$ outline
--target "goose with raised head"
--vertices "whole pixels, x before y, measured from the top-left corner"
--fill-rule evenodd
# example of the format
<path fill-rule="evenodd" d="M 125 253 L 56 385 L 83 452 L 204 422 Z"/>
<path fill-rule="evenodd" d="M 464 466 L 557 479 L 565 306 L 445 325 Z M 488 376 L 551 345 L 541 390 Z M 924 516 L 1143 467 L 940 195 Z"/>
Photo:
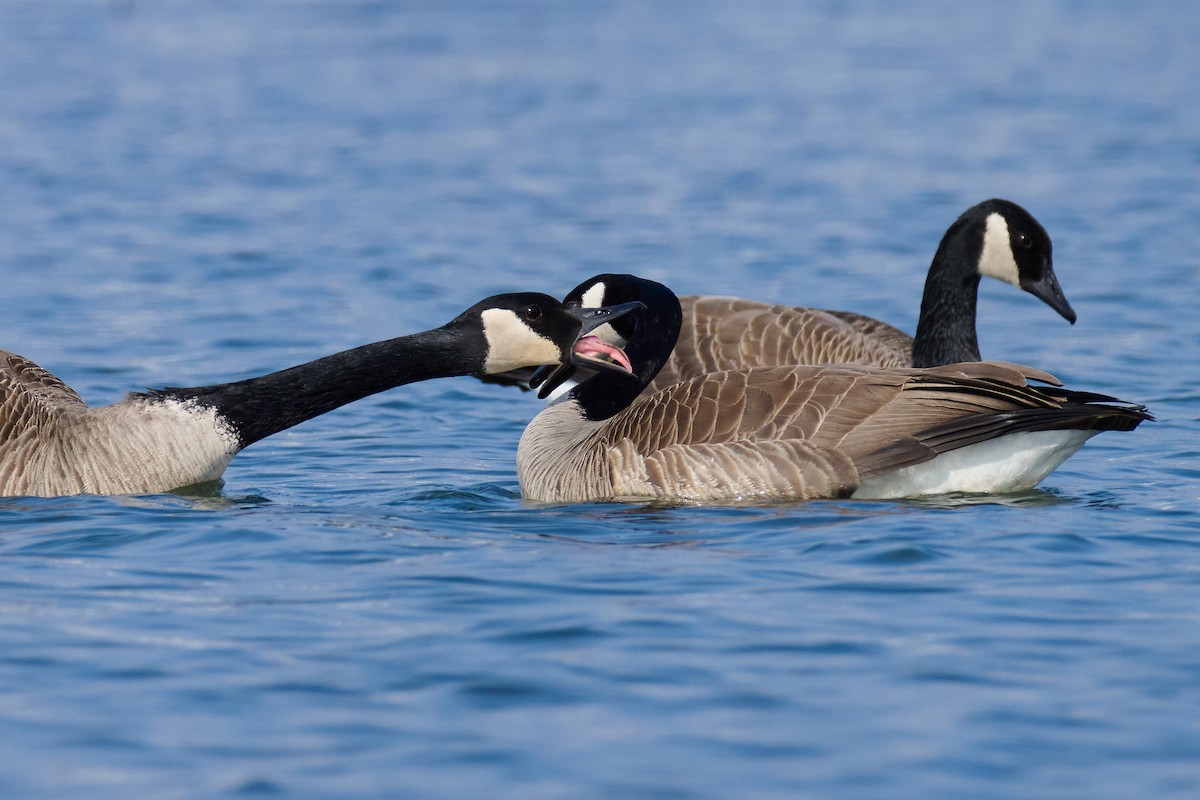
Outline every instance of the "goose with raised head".
<path fill-rule="evenodd" d="M 758 367 L 709 373 L 664 388 L 634 402 L 668 359 L 679 329 L 681 314 L 677 297 L 661 284 L 627 275 L 601 275 L 568 294 L 567 303 L 587 297 L 589 303 L 640 301 L 646 306 L 600 327 L 576 344 L 575 367 L 591 367 L 598 357 L 630 364 L 630 370 L 609 370 L 585 379 L 537 415 L 520 439 L 517 462 L 522 493 L 529 500 L 552 502 L 627 500 L 718 502 L 848 497 L 885 498 L 956 492 L 1007 492 L 1033 487 L 1095 434 L 1108 430 L 1128 431 L 1150 417 L 1144 407 L 1101 395 L 1063 390 L 1054 377 L 1038 370 L 1000 362 L 976 362 L 925 369 L 835 365 Z M 574 367 L 560 366 L 538 376 L 550 388 L 570 377 Z M 1045 388 L 1030 386 L 1030 379 L 1050 384 Z"/>
<path fill-rule="evenodd" d="M 676 349 L 651 386 L 656 389 L 710 372 L 747 367 L 837 363 L 903 367 L 926 367 L 981 360 L 975 323 L 980 278 L 991 277 L 1017 287 L 1039 298 L 1073 325 L 1077 317 L 1064 295 L 1053 268 L 1051 239 L 1042 226 L 1027 210 L 1008 200 L 990 199 L 965 211 L 945 233 L 936 251 L 927 276 L 915 338 L 879 320 L 850 312 L 791 306 L 730 297 L 686 296 L 681 299 L 682 325 Z"/>
<path fill-rule="evenodd" d="M 494 296 L 477 304 L 440 328 L 354 348 L 268 375 L 235 382 L 191 388 L 168 388 L 133 394 L 115 404 L 92 408 L 63 382 L 28 359 L 0 350 L 0 496 L 158 493 L 217 480 L 235 454 L 252 443 L 345 404 L 394 387 L 431 378 L 496 373 L 522 367 L 566 363 L 577 337 L 630 309 L 569 309 L 545 294 L 523 293 Z"/>

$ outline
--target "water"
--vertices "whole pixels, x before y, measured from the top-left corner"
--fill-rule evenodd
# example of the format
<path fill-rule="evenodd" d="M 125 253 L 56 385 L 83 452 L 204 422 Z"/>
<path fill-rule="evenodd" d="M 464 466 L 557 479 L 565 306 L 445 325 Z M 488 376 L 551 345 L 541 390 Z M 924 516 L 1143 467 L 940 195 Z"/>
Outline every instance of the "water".
<path fill-rule="evenodd" d="M 255 445 L 234 461 L 218 494 L 0 501 L 0 797 L 169 797 L 872 798 L 886 797 L 1193 798 L 1200 792 L 1200 494 L 1198 487 L 1200 131 L 1200 11 L 1187 4 L 1017 3 L 993 9 L 953 3 L 344 3 L 17 3 L 0 5 L 0 260 L 5 298 L 0 344 L 41 362 L 98 405 L 145 386 L 199 384 L 259 374 L 345 347 L 430 327 L 497 290 L 563 291 L 600 270 L 636 271 L 687 292 L 729 293 L 862 311 L 913 330 L 926 267 L 942 231 L 964 208 L 993 195 L 1025 204 L 1055 237 L 1057 271 L 1081 321 L 1072 328 L 1035 300 L 1001 285 L 984 285 L 979 326 L 984 353 L 1051 369 L 1071 385 L 1148 403 L 1160 420 L 1133 433 L 1101 435 L 1034 492 L 989 500 L 892 503 L 827 502 L 746 508 L 532 507 L 519 500 L 512 454 L 537 400 L 462 379 L 411 386 L 369 399 Z"/>

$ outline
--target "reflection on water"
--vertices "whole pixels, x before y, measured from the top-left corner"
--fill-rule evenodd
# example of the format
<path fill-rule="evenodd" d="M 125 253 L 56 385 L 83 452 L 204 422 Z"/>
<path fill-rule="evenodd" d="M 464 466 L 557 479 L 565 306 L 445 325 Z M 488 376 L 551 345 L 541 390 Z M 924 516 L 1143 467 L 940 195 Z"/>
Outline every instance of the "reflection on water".
<path fill-rule="evenodd" d="M 997 494 L 955 493 L 907 499 L 899 502 L 917 507 L 948 508 L 981 505 L 1001 505 L 1021 508 L 1032 507 L 1051 506 L 1084 502 L 1079 498 L 1070 497 L 1059 491 L 1051 489 L 1034 488 L 1027 490 Z"/>

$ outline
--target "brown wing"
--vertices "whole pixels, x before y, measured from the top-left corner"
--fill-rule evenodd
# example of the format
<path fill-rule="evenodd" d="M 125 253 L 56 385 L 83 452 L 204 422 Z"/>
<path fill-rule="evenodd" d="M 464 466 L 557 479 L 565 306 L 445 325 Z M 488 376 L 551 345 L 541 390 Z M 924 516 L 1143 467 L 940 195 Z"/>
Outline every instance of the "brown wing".
<path fill-rule="evenodd" d="M 713 373 L 678 384 L 651 395 L 618 416 L 603 428 L 597 444 L 609 455 L 609 469 L 619 495 L 681 498 L 701 501 L 775 497 L 800 499 L 849 495 L 860 482 L 852 457 L 837 447 L 846 436 L 899 394 L 905 375 L 878 370 L 877 380 L 853 368 L 807 367 L 776 367 Z"/>
<path fill-rule="evenodd" d="M 912 365 L 912 355 L 913 337 L 889 324 L 870 317 L 851 312 L 831 310 L 822 310 L 822 312 L 840 320 L 858 332 L 865 338 L 871 340 L 880 351 L 894 354 L 897 363 L 878 363 L 877 366 L 897 366 L 904 367 Z M 841 362 L 831 360 L 824 363 L 869 363 L 859 361 Z"/>
<path fill-rule="evenodd" d="M 810 308 L 776 305 L 737 298 L 715 297 L 683 297 L 683 321 L 678 341 L 670 359 L 650 387 L 654 390 L 709 373 L 733 369 L 808 364 L 860 364 L 880 366 L 911 366 L 912 337 L 886 324 L 861 315 Z"/>
<path fill-rule="evenodd" d="M 1015 431 L 1073 427 L 1127 430 L 1148 417 L 1140 407 L 1096 405 L 1111 398 L 1030 387 L 1026 378 L 1054 378 L 1038 371 L 999 362 L 978 362 L 927 370 L 816 366 L 761 368 L 710 374 L 658 391 L 613 419 L 602 431 L 601 443 L 624 464 L 631 464 L 635 455 L 644 460 L 645 470 L 633 472 L 633 489 L 640 480 L 665 495 L 711 499 L 730 487 L 764 487 L 762 494 L 798 498 L 835 496 L 852 492 L 862 478 L 926 461 L 944 452 Z"/>
<path fill-rule="evenodd" d="M 42 425 L 49 419 L 65 410 L 86 408 L 84 401 L 62 381 L 36 364 L 23 357 L 0 349 L 0 444 L 10 441 L 30 428 Z"/>

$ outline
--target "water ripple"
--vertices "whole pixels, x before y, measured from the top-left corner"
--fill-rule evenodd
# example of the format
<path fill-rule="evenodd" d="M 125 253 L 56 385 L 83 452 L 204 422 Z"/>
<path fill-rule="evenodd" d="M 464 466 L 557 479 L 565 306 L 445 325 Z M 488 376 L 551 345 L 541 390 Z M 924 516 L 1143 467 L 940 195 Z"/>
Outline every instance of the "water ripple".
<path fill-rule="evenodd" d="M 0 499 L 0 786 L 13 798 L 372 797 L 671 798 L 886 797 L 1191 798 L 1200 793 L 1197 734 L 1200 361 L 1200 282 L 1196 281 L 1198 11 L 1114 3 L 902 4 L 655 3 L 0 3 L 0 248 L 4 261 L 0 346 L 36 358 L 97 405 L 150 385 L 200 385 L 265 373 L 340 349 L 442 325 L 483 296 L 521 289 L 560 294 L 591 273 L 637 271 L 688 293 L 728 294 L 865 312 L 912 332 L 932 250 L 960 211 L 990 195 L 1011 197 L 1034 211 L 1054 238 L 1056 270 L 1080 317 L 1071 327 L 1026 293 L 984 280 L 977 323 L 983 353 L 1053 371 L 1070 386 L 1148 403 L 1158 419 L 1129 434 L 1100 434 L 1034 491 L 888 502 L 540 505 L 521 501 L 513 462 L 518 440 L 539 401 L 464 378 L 414 384 L 359 401 L 245 449 L 217 483 L 176 494 L 124 498 Z"/>

